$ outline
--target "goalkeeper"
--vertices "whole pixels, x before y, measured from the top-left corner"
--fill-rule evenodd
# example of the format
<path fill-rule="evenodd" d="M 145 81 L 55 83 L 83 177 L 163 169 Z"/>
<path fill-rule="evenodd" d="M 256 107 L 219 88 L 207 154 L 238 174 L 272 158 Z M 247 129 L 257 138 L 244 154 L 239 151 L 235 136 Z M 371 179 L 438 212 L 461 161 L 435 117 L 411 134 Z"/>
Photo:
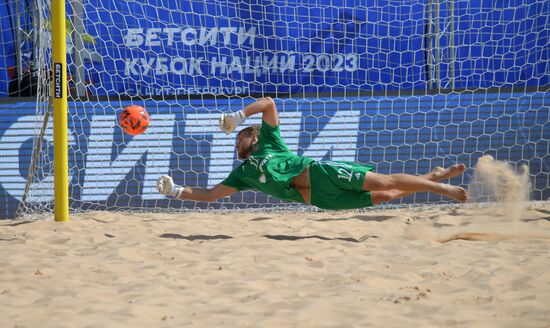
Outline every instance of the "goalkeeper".
<path fill-rule="evenodd" d="M 278 114 L 274 101 L 268 97 L 259 100 L 232 114 L 222 114 L 220 121 L 220 129 L 227 133 L 233 132 L 239 123 L 245 122 L 247 116 L 262 113 L 262 125 L 244 128 L 237 135 L 236 149 L 239 158 L 245 161 L 232 171 L 226 179 L 212 188 L 194 188 L 175 185 L 171 177 L 165 176 L 158 177 L 157 188 L 161 194 L 184 200 L 206 201 L 210 202 L 230 195 L 238 191 L 249 190 L 258 190 L 277 198 L 287 201 L 314 205 L 320 208 L 332 210 L 362 208 L 386 202 L 418 192 L 433 192 L 464 203 L 468 196 L 467 191 L 460 187 L 438 182 L 463 173 L 466 167 L 462 164 L 454 165 L 446 169 L 438 168 L 427 174 L 420 176 L 404 174 L 392 174 L 388 175 L 375 173 L 370 165 L 338 161 L 318 161 L 311 158 L 298 156 L 290 151 L 280 136 Z"/>

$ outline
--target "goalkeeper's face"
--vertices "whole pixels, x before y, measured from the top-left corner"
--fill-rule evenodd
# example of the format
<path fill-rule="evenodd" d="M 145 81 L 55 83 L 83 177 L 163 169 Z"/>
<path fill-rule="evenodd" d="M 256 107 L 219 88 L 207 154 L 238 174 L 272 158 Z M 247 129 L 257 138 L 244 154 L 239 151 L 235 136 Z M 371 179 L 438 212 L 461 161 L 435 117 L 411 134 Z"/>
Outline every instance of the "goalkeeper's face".
<path fill-rule="evenodd" d="M 257 142 L 257 136 L 253 134 L 243 133 L 242 133 L 238 135 L 237 139 L 236 148 L 239 160 L 240 159 L 247 159 L 254 150 Z"/>

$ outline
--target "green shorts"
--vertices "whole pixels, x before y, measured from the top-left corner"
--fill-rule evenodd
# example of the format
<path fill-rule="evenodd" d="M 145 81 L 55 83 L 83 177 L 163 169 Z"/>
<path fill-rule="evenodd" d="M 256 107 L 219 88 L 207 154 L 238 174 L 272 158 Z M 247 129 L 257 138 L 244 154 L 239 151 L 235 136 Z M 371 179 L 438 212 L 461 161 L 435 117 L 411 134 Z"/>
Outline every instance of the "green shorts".
<path fill-rule="evenodd" d="M 363 208 L 364 207 L 372 206 L 371 192 L 363 190 L 364 179 L 366 173 L 373 170 L 372 166 L 349 162 L 337 161 L 317 161 L 310 164 L 309 168 L 311 191 L 311 204 L 320 208 L 334 210 Z"/>

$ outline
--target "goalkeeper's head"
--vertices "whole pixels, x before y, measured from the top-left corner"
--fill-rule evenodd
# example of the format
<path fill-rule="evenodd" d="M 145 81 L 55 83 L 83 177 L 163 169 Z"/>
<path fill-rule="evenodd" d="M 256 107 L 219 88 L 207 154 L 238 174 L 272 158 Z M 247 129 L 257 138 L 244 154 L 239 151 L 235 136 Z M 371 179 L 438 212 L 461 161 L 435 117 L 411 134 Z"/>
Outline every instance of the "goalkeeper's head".
<path fill-rule="evenodd" d="M 257 149 L 257 144 L 260 131 L 260 125 L 254 125 L 243 129 L 237 134 L 236 150 L 237 150 L 239 160 L 240 159 L 247 159 L 251 154 L 251 153 Z"/>

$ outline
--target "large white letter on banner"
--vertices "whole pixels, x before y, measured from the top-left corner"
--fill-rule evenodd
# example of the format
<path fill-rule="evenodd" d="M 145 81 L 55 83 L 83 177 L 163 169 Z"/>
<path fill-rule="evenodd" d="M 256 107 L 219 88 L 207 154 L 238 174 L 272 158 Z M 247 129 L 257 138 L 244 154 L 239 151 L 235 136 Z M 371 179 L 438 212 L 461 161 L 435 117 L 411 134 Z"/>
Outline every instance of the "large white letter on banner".
<path fill-rule="evenodd" d="M 22 116 L 7 129 L 0 139 L 0 152 L 3 160 L 0 159 L 0 170 L 2 171 L 0 183 L 5 190 L 11 195 L 19 200 L 22 198 L 27 180 L 27 177 L 22 177 L 20 173 L 20 162 L 30 163 L 34 150 L 30 149 L 31 153 L 24 159 L 19 158 L 19 151 L 24 142 L 33 137 L 37 125 L 42 123 L 37 121 L 34 115 L 28 116 Z M 54 191 L 53 188 L 53 172 L 44 172 L 46 175 L 42 181 L 33 184 L 27 199 L 28 202 L 49 202 L 53 200 Z M 50 143 L 50 148 L 53 143 L 53 123 L 50 118 L 44 137 L 43 144 Z M 75 141 L 73 135 L 69 133 L 69 147 L 75 146 Z M 51 158 L 53 161 L 53 154 L 48 154 Z"/>
<path fill-rule="evenodd" d="M 305 151 L 302 155 L 314 158 L 320 160 L 330 151 L 332 151 L 332 156 L 331 160 L 338 161 L 356 161 L 357 141 L 360 113 L 359 111 L 348 110 L 350 111 L 337 111 L 334 116 L 324 127 Z"/>

